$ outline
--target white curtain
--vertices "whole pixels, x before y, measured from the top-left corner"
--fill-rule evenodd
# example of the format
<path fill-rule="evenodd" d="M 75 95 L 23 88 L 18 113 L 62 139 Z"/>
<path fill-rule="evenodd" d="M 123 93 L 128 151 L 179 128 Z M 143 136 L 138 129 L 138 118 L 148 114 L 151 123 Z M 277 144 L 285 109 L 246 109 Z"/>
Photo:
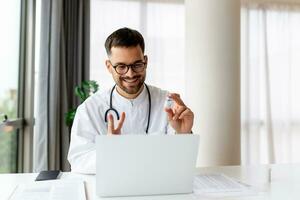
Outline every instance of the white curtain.
<path fill-rule="evenodd" d="M 281 3 L 274 4 L 270 3 L 244 3 L 242 6 L 241 32 L 242 66 L 242 164 L 248 164 L 271 163 L 289 163 L 300 162 L 300 158 L 299 154 L 300 150 L 300 6 L 296 4 L 290 4 L 286 5 Z"/>
<path fill-rule="evenodd" d="M 185 28 L 184 0 L 95 0 L 91 0 L 91 28 L 90 73 L 90 79 L 98 81 L 101 90 L 110 87 L 114 84 L 112 77 L 107 71 L 105 64 L 106 55 L 104 45 L 105 40 L 110 33 L 120 28 L 127 27 L 135 29 L 141 32 L 144 37 L 146 49 L 144 53 L 148 55 L 149 64 L 148 65 L 146 82 L 153 85 L 175 92 L 179 93 L 184 97 L 184 89 L 185 85 L 184 72 L 184 44 L 185 36 L 184 32 Z"/>

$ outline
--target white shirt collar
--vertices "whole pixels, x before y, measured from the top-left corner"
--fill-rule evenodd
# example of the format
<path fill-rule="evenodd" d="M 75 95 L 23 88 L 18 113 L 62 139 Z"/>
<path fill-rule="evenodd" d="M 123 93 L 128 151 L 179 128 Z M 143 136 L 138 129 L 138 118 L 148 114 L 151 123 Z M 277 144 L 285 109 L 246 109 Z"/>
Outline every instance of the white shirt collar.
<path fill-rule="evenodd" d="M 148 93 L 145 85 L 145 83 L 142 91 L 136 98 L 132 99 L 128 99 L 119 94 L 116 90 L 116 87 L 115 90 L 113 92 L 113 96 L 119 103 L 128 104 L 132 106 L 136 106 L 142 103 L 146 100 L 148 99 Z"/>

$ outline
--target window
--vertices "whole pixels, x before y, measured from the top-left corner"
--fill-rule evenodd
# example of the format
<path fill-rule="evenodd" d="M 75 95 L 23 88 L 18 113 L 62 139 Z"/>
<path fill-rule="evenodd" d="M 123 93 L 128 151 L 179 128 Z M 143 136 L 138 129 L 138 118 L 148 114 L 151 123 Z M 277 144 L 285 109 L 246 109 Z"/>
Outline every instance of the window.
<path fill-rule="evenodd" d="M 97 81 L 102 89 L 111 87 L 114 83 L 105 66 L 106 55 L 104 46 L 105 40 L 110 33 L 120 28 L 127 27 L 138 30 L 144 36 L 146 49 L 144 54 L 148 55 L 147 83 L 173 92 L 177 92 L 184 96 L 184 86 L 185 82 L 184 75 L 184 63 L 185 59 L 184 54 L 184 44 L 185 36 L 184 32 L 185 24 L 184 0 L 174 0 L 170 1 L 164 0 L 157 1 L 149 0 L 91 0 L 91 35 L 90 78 Z"/>
<path fill-rule="evenodd" d="M 0 78 L 1 82 L 0 87 L 0 154 L 0 173 L 17 172 L 17 162 L 18 158 L 17 155 L 18 133 L 13 123 L 18 117 L 18 95 L 19 87 L 18 89 L 19 81 L 19 58 L 20 36 L 20 14 L 21 0 L 11 0 L 9 1 L 0 1 L 0 25 L 1 29 L 0 36 Z M 11 126 L 7 126 L 3 123 L 5 114 L 7 116 L 12 125 Z"/>
<path fill-rule="evenodd" d="M 247 4 L 242 7 L 242 75 L 242 130 L 243 164 L 272 163 L 292 163 L 299 162 L 300 122 L 300 95 L 299 91 L 300 81 L 300 37 L 300 6 L 296 4 L 281 4 L 264 3 L 260 4 Z"/>

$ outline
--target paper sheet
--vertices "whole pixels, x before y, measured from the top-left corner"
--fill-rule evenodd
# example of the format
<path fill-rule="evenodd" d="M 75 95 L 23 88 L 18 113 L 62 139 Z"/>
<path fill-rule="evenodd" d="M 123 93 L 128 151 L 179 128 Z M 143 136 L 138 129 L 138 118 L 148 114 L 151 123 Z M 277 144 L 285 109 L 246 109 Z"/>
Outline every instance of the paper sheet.
<path fill-rule="evenodd" d="M 10 199 L 13 200 L 42 200 L 40 199 L 47 200 L 64 200 L 68 199 L 77 200 L 85 200 L 86 198 L 85 191 L 84 182 L 80 180 L 53 180 L 51 181 L 40 181 L 34 182 L 27 184 L 22 184 L 18 185 L 16 189 L 12 195 Z"/>

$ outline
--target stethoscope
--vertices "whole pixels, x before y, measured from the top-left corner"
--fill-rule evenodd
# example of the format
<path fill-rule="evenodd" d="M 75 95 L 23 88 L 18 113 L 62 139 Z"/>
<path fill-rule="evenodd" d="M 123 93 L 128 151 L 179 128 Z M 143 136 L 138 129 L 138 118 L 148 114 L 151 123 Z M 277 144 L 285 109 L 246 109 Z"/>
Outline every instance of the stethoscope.
<path fill-rule="evenodd" d="M 108 112 L 109 113 L 111 111 L 115 113 L 117 117 L 118 121 L 119 119 L 119 114 L 117 110 L 113 108 L 112 103 L 112 98 L 113 92 L 116 86 L 117 85 L 114 85 L 111 91 L 110 96 L 110 105 L 109 109 L 106 110 L 104 118 L 106 123 L 107 123 Z M 148 110 L 149 108 L 148 113 L 148 119 L 147 123 L 146 134 L 148 134 L 149 125 L 150 123 L 151 107 L 151 97 L 149 89 L 147 85 L 145 84 L 144 84 L 147 90 L 148 96 L 149 105 Z"/>

